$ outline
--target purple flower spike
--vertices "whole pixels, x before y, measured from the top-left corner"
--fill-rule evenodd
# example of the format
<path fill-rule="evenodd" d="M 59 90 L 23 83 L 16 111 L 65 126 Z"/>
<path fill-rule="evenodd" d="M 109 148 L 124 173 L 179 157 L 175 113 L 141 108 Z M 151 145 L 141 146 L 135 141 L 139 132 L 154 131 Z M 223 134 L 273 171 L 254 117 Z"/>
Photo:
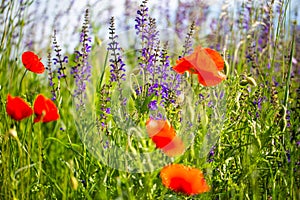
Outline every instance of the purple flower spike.
<path fill-rule="evenodd" d="M 75 58 L 74 63 L 75 61 L 76 65 L 72 67 L 71 74 L 74 76 L 76 88 L 73 94 L 77 101 L 76 103 L 77 109 L 82 108 L 84 109 L 85 104 L 84 101 L 86 94 L 87 82 L 90 82 L 91 74 L 91 66 L 88 61 L 89 54 L 91 50 L 91 40 L 89 36 L 88 37 L 89 31 L 89 12 L 87 8 L 85 15 L 85 18 L 80 36 L 80 41 L 82 45 L 82 47 L 80 51 L 77 50 L 73 53 L 75 54 Z M 68 60 L 64 58 L 64 62 Z"/>

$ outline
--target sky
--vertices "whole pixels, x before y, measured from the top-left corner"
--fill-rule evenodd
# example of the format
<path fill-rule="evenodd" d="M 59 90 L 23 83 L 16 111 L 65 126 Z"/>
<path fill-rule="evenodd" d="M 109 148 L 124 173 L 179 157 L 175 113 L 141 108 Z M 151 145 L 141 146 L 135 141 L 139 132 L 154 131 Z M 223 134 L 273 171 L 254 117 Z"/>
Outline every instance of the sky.
<path fill-rule="evenodd" d="M 35 34 L 35 38 L 40 36 L 40 42 L 35 45 L 48 45 L 50 38 L 45 38 L 45 35 L 51 35 L 53 30 L 56 29 L 58 40 L 69 49 L 74 49 L 74 40 L 78 40 L 85 10 L 88 4 L 90 5 L 91 19 L 92 25 L 99 28 L 97 35 L 103 38 L 107 38 L 108 30 L 108 20 L 112 14 L 119 23 L 116 24 L 116 29 L 119 26 L 124 26 L 124 4 L 125 0 L 50 0 L 40 0 L 35 2 L 29 7 L 28 16 L 29 18 L 34 16 L 35 26 L 34 28 L 29 27 L 26 31 L 31 35 L 30 31 Z M 222 7 L 223 0 L 202 0 L 209 5 L 210 13 L 210 17 L 218 17 L 219 12 Z M 163 0 L 149 0 L 148 4 L 150 8 L 158 8 Z M 244 0 L 228 0 L 229 8 L 236 9 L 237 2 L 241 2 Z M 170 10 L 176 10 L 178 0 L 169 0 Z M 141 0 L 132 0 L 133 4 L 132 5 L 134 11 L 138 9 Z M 131 27 L 134 27 L 134 19 L 136 12 L 132 12 Z M 299 9 L 298 5 L 294 7 L 296 0 L 292 0 L 291 9 Z M 114 5 L 114 9 L 110 14 L 109 10 Z M 71 1 L 73 7 L 69 7 Z M 275 0 L 276 4 L 279 0 Z M 298 15 L 298 19 L 300 22 L 300 18 Z M 52 22 L 58 19 L 55 23 Z M 134 29 L 132 29 L 133 33 Z"/>

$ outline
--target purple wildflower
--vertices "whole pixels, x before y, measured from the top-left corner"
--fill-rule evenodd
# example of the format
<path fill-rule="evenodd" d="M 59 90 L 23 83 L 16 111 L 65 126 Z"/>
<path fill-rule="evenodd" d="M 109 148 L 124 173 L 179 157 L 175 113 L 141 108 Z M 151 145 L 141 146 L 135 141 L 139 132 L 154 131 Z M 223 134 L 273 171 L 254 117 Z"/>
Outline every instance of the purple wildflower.
<path fill-rule="evenodd" d="M 148 8 L 146 4 L 147 4 L 147 0 L 143 0 L 141 6 L 140 4 L 140 8 L 137 12 L 137 16 L 135 20 L 137 24 L 135 25 L 135 29 L 137 30 L 136 34 L 139 35 L 141 34 L 142 36 L 142 42 L 146 36 L 144 35 L 145 33 L 144 29 L 145 29 L 148 18 Z"/>
<path fill-rule="evenodd" d="M 106 113 L 109 114 L 111 113 L 111 109 L 110 108 L 106 108 Z"/>
<path fill-rule="evenodd" d="M 108 60 L 110 61 L 111 71 L 110 69 L 111 74 L 110 79 L 112 82 L 117 82 L 120 86 L 120 80 L 125 80 L 125 63 L 124 63 L 120 52 L 121 50 L 120 46 L 119 48 L 119 43 L 115 40 L 119 37 L 117 36 L 119 35 L 115 34 L 114 20 L 114 17 L 112 17 L 110 21 L 110 26 L 109 30 L 110 30 L 109 34 L 110 34 L 109 38 L 111 41 L 108 45 L 108 46 L 107 50 L 111 52 L 110 56 L 111 54 L 112 59 Z"/>
<path fill-rule="evenodd" d="M 105 143 L 103 146 L 104 149 L 107 149 L 109 146 L 109 141 L 107 139 Z"/>
<path fill-rule="evenodd" d="M 68 57 L 66 56 L 65 55 L 62 59 L 61 50 L 62 50 L 59 45 L 57 41 L 56 34 L 56 30 L 54 30 L 53 42 L 55 54 L 55 58 L 53 58 L 53 64 L 56 65 L 58 64 L 59 65 L 57 69 L 58 75 L 58 79 L 62 79 L 62 78 L 66 80 L 66 72 L 65 74 L 66 66 L 65 68 L 64 63 L 68 63 Z"/>
<path fill-rule="evenodd" d="M 151 110 L 157 110 L 158 109 L 157 104 L 157 100 L 155 100 L 151 101 L 148 105 L 148 108 Z"/>
<path fill-rule="evenodd" d="M 84 104 L 85 105 L 83 100 L 85 99 L 86 95 L 87 82 L 89 82 L 91 77 L 91 66 L 88 61 L 89 51 L 91 47 L 90 42 L 91 41 L 89 35 L 88 37 L 89 29 L 89 12 L 87 8 L 84 21 L 82 28 L 82 33 L 81 31 L 80 39 L 82 46 L 81 50 L 79 51 L 75 51 L 75 58 L 74 62 L 77 64 L 73 67 L 72 68 L 71 73 L 73 76 L 75 80 L 76 88 L 73 95 L 79 101 L 75 104 L 77 105 L 77 109 L 79 109 L 79 107 L 84 107 Z"/>
<path fill-rule="evenodd" d="M 55 73 L 51 67 L 52 63 L 51 58 L 51 53 L 49 50 L 48 55 L 48 60 L 46 69 L 48 73 L 48 76 L 49 86 L 51 89 L 52 98 L 51 98 L 54 102 L 57 98 L 57 92 L 59 92 L 59 86 L 56 87 L 56 86 L 53 79 L 55 78 Z"/>
<path fill-rule="evenodd" d="M 140 54 L 141 52 L 140 62 L 139 64 L 141 68 L 145 73 L 147 82 L 147 75 L 150 74 L 152 75 L 152 79 L 150 76 L 150 80 L 152 83 L 154 82 L 153 77 L 154 71 L 154 67 L 156 63 L 158 54 L 158 50 L 159 42 L 158 37 L 159 33 L 157 30 L 156 23 L 155 19 L 148 16 L 148 13 L 147 0 L 144 0 L 140 6 L 140 8 L 137 12 L 135 29 L 136 29 L 136 34 L 140 36 L 141 40 L 141 47 Z"/>
<path fill-rule="evenodd" d="M 215 152 L 216 146 L 214 145 L 211 149 L 208 155 L 208 162 L 213 162 L 214 159 L 213 158 L 215 154 Z"/>
<path fill-rule="evenodd" d="M 190 27 L 190 29 L 186 36 L 184 46 L 183 45 L 184 49 L 181 56 L 182 57 L 186 56 L 187 54 L 191 54 L 193 50 L 192 47 L 192 42 L 193 44 L 192 37 L 194 33 L 195 27 L 195 21 L 193 21 Z"/>

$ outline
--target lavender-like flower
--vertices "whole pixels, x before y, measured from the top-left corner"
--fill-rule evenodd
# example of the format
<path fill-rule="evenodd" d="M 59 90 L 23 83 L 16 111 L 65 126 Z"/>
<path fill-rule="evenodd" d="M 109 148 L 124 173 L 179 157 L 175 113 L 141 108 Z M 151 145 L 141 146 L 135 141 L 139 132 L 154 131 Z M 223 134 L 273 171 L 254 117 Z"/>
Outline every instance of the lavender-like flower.
<path fill-rule="evenodd" d="M 153 75 L 154 71 L 154 69 L 157 59 L 158 54 L 157 53 L 157 49 L 159 45 L 159 41 L 158 38 L 159 32 L 157 31 L 156 22 L 154 18 L 148 17 L 148 13 L 147 0 L 144 0 L 140 6 L 140 10 L 137 11 L 137 16 L 135 20 L 136 22 L 135 29 L 137 30 L 136 34 L 140 36 L 141 40 L 141 49 L 140 54 L 141 52 L 140 62 L 139 64 L 141 68 L 145 73 L 146 80 L 143 81 L 147 81 L 147 77 L 148 73 Z M 150 76 L 150 80 L 153 84 L 153 77 L 154 76 Z"/>
<path fill-rule="evenodd" d="M 51 53 L 49 50 L 47 58 L 48 59 L 46 69 L 48 73 L 48 76 L 49 86 L 51 89 L 52 98 L 51 98 L 53 101 L 57 99 L 57 92 L 59 92 L 59 85 L 56 87 L 53 79 L 55 78 L 55 73 L 53 69 L 51 67 L 52 63 L 51 58 Z"/>
<path fill-rule="evenodd" d="M 110 78 L 111 82 L 117 82 L 120 87 L 120 82 L 121 80 L 125 81 L 125 64 L 123 61 L 121 54 L 121 47 L 120 49 L 119 44 L 116 40 L 118 39 L 118 35 L 115 33 L 114 18 L 115 17 L 111 17 L 109 30 L 110 30 L 109 34 L 110 34 L 109 38 L 111 42 L 108 45 L 107 51 L 108 50 L 109 51 L 112 58 L 110 59 L 109 60 L 111 68 L 110 73 L 111 71 L 111 75 Z"/>
<path fill-rule="evenodd" d="M 147 25 L 148 15 L 148 8 L 146 4 L 147 4 L 147 0 L 143 0 L 141 6 L 140 4 L 140 8 L 137 12 L 137 15 L 135 20 L 136 22 L 135 29 L 137 30 L 136 34 L 141 36 L 142 41 L 144 41 L 145 37 L 145 29 Z"/>
<path fill-rule="evenodd" d="M 75 58 L 74 62 L 77 64 L 73 67 L 72 68 L 71 73 L 73 76 L 75 80 L 76 88 L 73 95 L 78 101 L 76 104 L 78 110 L 81 106 L 83 109 L 85 104 L 84 101 L 86 94 L 87 82 L 89 82 L 91 77 L 91 66 L 88 61 L 89 52 L 91 51 L 91 39 L 88 34 L 89 32 L 89 12 L 87 8 L 85 15 L 81 33 L 80 36 L 80 41 L 82 45 L 82 47 L 80 51 L 75 51 Z"/>
<path fill-rule="evenodd" d="M 186 36 L 184 46 L 183 46 L 184 48 L 182 52 L 181 58 L 182 57 L 183 57 L 187 55 L 187 54 L 191 54 L 193 50 L 192 47 L 193 41 L 192 41 L 195 28 L 195 21 L 193 21 L 190 27 L 190 29 Z"/>
<path fill-rule="evenodd" d="M 57 41 L 56 34 L 56 30 L 54 30 L 53 42 L 55 54 L 55 58 L 53 58 L 53 63 L 54 65 L 58 65 L 57 71 L 58 75 L 58 79 L 65 79 L 66 77 L 66 71 L 65 73 L 66 67 L 64 65 L 64 63 L 68 63 L 68 56 L 64 56 L 62 59 L 61 50 L 62 50 L 59 45 Z"/>

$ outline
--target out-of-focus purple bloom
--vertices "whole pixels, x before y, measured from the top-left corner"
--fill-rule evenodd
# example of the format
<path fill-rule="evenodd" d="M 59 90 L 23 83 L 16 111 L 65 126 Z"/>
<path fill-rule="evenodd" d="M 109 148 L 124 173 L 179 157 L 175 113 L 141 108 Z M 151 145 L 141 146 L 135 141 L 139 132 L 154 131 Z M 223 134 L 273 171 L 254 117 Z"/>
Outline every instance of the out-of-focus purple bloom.
<path fill-rule="evenodd" d="M 177 34 L 180 39 L 183 39 L 184 35 L 184 33 L 183 31 L 187 29 L 189 20 L 189 15 L 192 13 L 190 13 L 193 9 L 193 2 L 187 2 L 179 1 L 179 3 L 176 11 L 175 24 L 175 30 Z"/>
<path fill-rule="evenodd" d="M 110 108 L 106 108 L 106 113 L 109 114 L 111 113 L 111 109 Z"/>
<path fill-rule="evenodd" d="M 274 1 L 266 1 L 266 5 L 262 5 L 264 10 L 264 15 L 261 20 L 264 24 L 264 26 L 262 26 L 262 30 L 260 34 L 260 43 L 257 45 L 259 45 L 259 49 L 261 49 L 261 50 L 267 47 L 271 38 L 271 27 L 273 22 L 272 21 L 273 16 L 272 15 L 273 11 L 273 7 Z"/>
<path fill-rule="evenodd" d="M 215 152 L 216 146 L 213 146 L 210 151 L 208 155 L 208 162 L 213 162 L 214 159 L 213 158 L 215 154 Z"/>
<path fill-rule="evenodd" d="M 103 146 L 104 150 L 105 149 L 109 148 L 109 141 L 107 139 L 105 143 Z"/>
<path fill-rule="evenodd" d="M 151 110 L 157 110 L 158 106 L 157 105 L 157 100 L 153 100 L 148 104 L 148 108 Z"/>
<path fill-rule="evenodd" d="M 253 101 L 253 103 L 256 107 L 257 105 L 257 107 L 260 111 L 262 108 L 262 103 L 268 98 L 264 97 L 258 97 L 258 99 Z"/>
<path fill-rule="evenodd" d="M 205 98 L 203 94 L 200 93 L 199 95 L 199 99 L 202 100 Z"/>
<path fill-rule="evenodd" d="M 283 6 L 283 0 L 277 0 L 276 3 L 276 12 L 279 14 L 283 14 L 281 13 L 280 12 L 284 11 L 282 10 Z"/>
<path fill-rule="evenodd" d="M 256 112 L 256 118 L 259 118 L 260 117 L 259 112 Z"/>

